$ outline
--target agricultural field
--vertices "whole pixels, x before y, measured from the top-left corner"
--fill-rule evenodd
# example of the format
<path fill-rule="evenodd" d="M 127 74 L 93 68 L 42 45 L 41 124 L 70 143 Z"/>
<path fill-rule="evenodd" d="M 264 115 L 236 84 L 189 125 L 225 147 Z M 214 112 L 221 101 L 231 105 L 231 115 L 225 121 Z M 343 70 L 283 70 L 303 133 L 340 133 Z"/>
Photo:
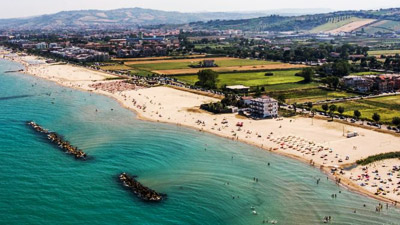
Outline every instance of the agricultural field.
<path fill-rule="evenodd" d="M 374 34 L 378 32 L 382 32 L 384 33 L 391 32 L 395 32 L 399 30 L 400 30 L 400 22 L 398 21 L 385 20 L 381 20 L 368 26 L 364 28 L 364 31 L 369 34 Z"/>
<path fill-rule="evenodd" d="M 218 43 L 210 43 L 208 44 L 195 44 L 195 49 L 200 49 L 209 48 L 214 49 L 226 47 L 230 47 L 231 46 L 230 44 Z"/>
<path fill-rule="evenodd" d="M 298 90 L 294 92 L 290 92 L 283 94 L 286 100 L 287 105 L 288 104 L 299 103 L 311 102 L 315 102 L 323 100 L 334 99 L 339 98 L 356 96 L 356 94 L 349 93 L 342 91 L 331 91 L 319 88 L 316 88 L 312 89 Z"/>
<path fill-rule="evenodd" d="M 356 30 L 373 23 L 377 20 L 374 19 L 362 19 L 364 20 L 355 21 L 338 28 L 331 30 L 327 31 L 328 33 L 337 34 L 341 33 L 342 32 L 351 32 Z"/>
<path fill-rule="evenodd" d="M 195 55 L 189 55 L 171 56 L 167 56 L 153 57 L 135 58 L 115 58 L 111 60 L 119 62 L 122 61 L 149 61 L 166 60 L 180 59 L 197 58 L 203 58 L 207 56 L 208 55 L 203 55 L 197 54 Z"/>
<path fill-rule="evenodd" d="M 340 20 L 337 18 L 334 19 L 311 30 L 312 33 L 326 32 L 332 30 L 342 27 L 353 22 L 359 21 L 363 19 L 355 17 L 351 17 L 349 18 L 344 20 Z"/>
<path fill-rule="evenodd" d="M 239 66 L 225 67 L 221 67 L 207 68 L 222 73 L 237 72 L 262 71 L 279 70 L 298 69 L 306 67 L 307 66 L 301 65 L 295 65 L 283 63 L 278 63 L 280 64 L 259 65 L 249 66 Z M 196 74 L 201 70 L 208 69 L 206 68 L 191 68 L 189 69 L 165 70 L 154 70 L 153 72 L 158 74 L 169 75 L 185 75 Z"/>
<path fill-rule="evenodd" d="M 165 60 L 155 61 L 133 62 L 125 62 L 125 65 L 130 66 L 137 68 L 151 70 L 169 70 L 188 69 L 192 65 L 197 65 L 205 59 L 177 59 L 175 60 Z M 215 64 L 219 67 L 240 66 L 266 65 L 275 64 L 281 64 L 278 62 L 274 62 L 257 60 L 241 59 L 225 57 L 219 58 L 207 58 L 207 60 L 215 60 Z"/>
<path fill-rule="evenodd" d="M 301 70 L 279 70 L 277 71 L 268 71 L 268 73 L 273 73 L 273 76 L 265 76 L 265 72 L 256 72 L 236 73 L 232 73 L 220 74 L 218 78 L 218 86 L 220 87 L 224 85 L 243 85 L 252 87 L 255 86 L 263 86 L 281 84 L 291 83 L 295 83 L 299 82 L 303 80 L 303 78 L 295 75 L 297 73 Z M 185 76 L 175 76 L 178 80 L 194 85 L 198 80 L 196 75 L 189 75 Z"/>
<path fill-rule="evenodd" d="M 353 116 L 354 110 L 359 110 L 361 113 L 361 118 L 371 120 L 373 114 L 376 113 L 380 114 L 381 118 L 381 122 L 387 123 L 391 123 L 393 117 L 400 117 L 400 96 L 399 95 L 395 96 L 390 96 L 374 98 L 359 100 L 340 103 L 335 104 L 335 105 L 344 107 L 345 110 L 344 115 Z M 316 109 L 322 110 L 320 105 Z"/>
<path fill-rule="evenodd" d="M 143 71 L 147 71 L 159 74 L 168 75 L 175 75 L 196 74 L 200 70 L 208 68 L 192 68 L 191 65 L 197 65 L 205 59 L 203 58 L 195 58 L 191 59 L 158 60 L 140 61 L 124 61 L 124 65 L 128 66 L 135 70 Z M 273 70 L 286 69 L 299 68 L 306 67 L 303 65 L 294 65 L 285 63 L 268 61 L 259 60 L 243 59 L 224 57 L 218 57 L 216 58 L 207 58 L 207 60 L 214 60 L 218 67 L 212 67 L 207 69 L 212 69 L 218 72 L 226 72 L 249 71 L 258 71 Z"/>
<path fill-rule="evenodd" d="M 390 56 L 395 56 L 396 54 L 400 54 L 400 49 L 398 50 L 382 50 L 368 51 L 368 55 L 373 56 L 375 56 L 379 58 L 381 55 Z"/>
<path fill-rule="evenodd" d="M 377 75 L 382 73 L 378 72 L 369 71 L 367 72 L 361 72 L 349 74 L 352 76 L 360 76 L 373 75 Z"/>
<path fill-rule="evenodd" d="M 318 88 L 319 84 L 314 82 L 310 83 L 305 83 L 299 82 L 297 83 L 287 83 L 279 84 L 264 86 L 268 95 L 275 97 L 276 97 L 282 93 L 295 92 L 301 91 L 303 90 L 314 89 Z"/>

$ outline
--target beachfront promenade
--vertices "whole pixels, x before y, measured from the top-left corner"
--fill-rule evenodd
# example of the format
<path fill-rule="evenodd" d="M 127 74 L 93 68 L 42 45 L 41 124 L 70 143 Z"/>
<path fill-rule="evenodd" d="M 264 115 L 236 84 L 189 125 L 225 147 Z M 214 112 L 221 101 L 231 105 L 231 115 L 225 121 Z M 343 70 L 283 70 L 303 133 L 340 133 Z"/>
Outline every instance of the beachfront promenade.
<path fill-rule="evenodd" d="M 169 123 L 193 128 L 201 132 L 207 132 L 237 141 L 241 141 L 271 151 L 298 159 L 328 171 L 332 168 L 338 168 L 355 163 L 355 161 L 376 154 L 400 150 L 400 142 L 398 137 L 388 134 L 380 133 L 363 128 L 322 120 L 299 117 L 257 121 L 231 114 L 221 115 L 214 115 L 200 110 L 199 106 L 204 103 L 220 101 L 218 99 L 165 87 L 144 88 L 127 86 L 120 81 L 104 80 L 113 76 L 107 74 L 69 65 L 50 65 L 46 64 L 32 65 L 27 65 L 27 60 L 21 57 L 13 60 L 26 63 L 26 73 L 56 82 L 61 85 L 106 95 L 118 100 L 123 106 L 137 112 L 139 118 L 147 120 Z M 343 180 L 342 184 L 364 191 L 374 195 L 376 185 L 385 190 L 386 195 L 378 195 L 396 201 L 400 201 L 399 193 L 397 188 L 400 177 L 396 174 L 390 178 L 380 173 L 380 179 L 385 182 L 384 186 L 378 179 L 375 183 L 357 179 L 360 175 L 359 167 L 350 171 L 345 171 L 336 174 Z M 400 167 L 400 160 L 392 160 L 385 163 L 386 168 L 391 168 L 396 165 Z M 347 131 L 360 133 L 358 137 L 348 138 L 344 135 Z M 243 127 L 236 127 L 238 122 L 243 122 Z M 382 173 L 387 172 L 381 169 Z M 32 61 L 32 56 L 28 56 Z M 360 182 L 364 182 L 363 187 Z"/>

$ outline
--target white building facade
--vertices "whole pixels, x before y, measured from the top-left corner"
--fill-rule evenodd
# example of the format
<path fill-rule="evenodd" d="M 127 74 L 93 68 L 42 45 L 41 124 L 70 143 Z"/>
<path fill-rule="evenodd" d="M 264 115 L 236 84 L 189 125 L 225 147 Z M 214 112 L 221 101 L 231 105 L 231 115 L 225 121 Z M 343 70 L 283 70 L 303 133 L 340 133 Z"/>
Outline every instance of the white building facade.
<path fill-rule="evenodd" d="M 279 102 L 274 99 L 269 97 L 262 97 L 260 98 L 256 98 L 251 100 L 250 105 L 251 112 L 254 117 L 261 118 L 273 118 L 278 117 L 278 111 L 279 107 L 278 103 Z"/>

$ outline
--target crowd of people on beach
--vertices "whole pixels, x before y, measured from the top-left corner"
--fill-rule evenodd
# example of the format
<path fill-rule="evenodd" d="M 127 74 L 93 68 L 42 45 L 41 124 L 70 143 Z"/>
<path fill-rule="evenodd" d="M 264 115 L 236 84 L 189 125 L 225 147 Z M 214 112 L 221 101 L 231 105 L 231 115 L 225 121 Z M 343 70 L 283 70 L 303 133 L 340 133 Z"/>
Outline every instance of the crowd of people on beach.
<path fill-rule="evenodd" d="M 123 92 L 121 91 L 138 90 L 143 88 L 143 87 L 124 81 L 113 81 L 111 82 L 102 82 L 90 84 L 89 87 L 93 88 L 96 90 L 100 90 L 105 91 L 110 93 Z"/>
<path fill-rule="evenodd" d="M 397 198 L 400 198 L 400 163 L 397 165 L 388 166 L 383 162 L 379 163 L 375 163 L 371 165 L 362 167 L 360 172 L 350 175 L 349 179 L 359 184 L 361 187 L 375 191 L 374 194 L 380 196 L 386 196 L 388 195 L 397 196 Z"/>

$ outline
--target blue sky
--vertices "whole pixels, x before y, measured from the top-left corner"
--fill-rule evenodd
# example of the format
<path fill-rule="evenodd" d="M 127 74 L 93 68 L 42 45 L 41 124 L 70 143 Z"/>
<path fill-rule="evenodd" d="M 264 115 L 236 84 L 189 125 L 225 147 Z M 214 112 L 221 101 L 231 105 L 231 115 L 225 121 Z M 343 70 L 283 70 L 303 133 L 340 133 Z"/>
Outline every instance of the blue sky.
<path fill-rule="evenodd" d="M 0 0 L 1 4 L 0 11 L 0 18 L 6 18 L 23 17 L 53 13 L 61 11 L 84 9 L 110 9 L 132 7 L 139 7 L 173 11 L 191 12 L 202 11 L 246 11 L 279 9 L 292 8 L 327 8 L 336 10 L 355 9 L 372 9 L 394 7 L 400 7 L 400 0 L 277 0 L 194 0 L 61 0 Z"/>

